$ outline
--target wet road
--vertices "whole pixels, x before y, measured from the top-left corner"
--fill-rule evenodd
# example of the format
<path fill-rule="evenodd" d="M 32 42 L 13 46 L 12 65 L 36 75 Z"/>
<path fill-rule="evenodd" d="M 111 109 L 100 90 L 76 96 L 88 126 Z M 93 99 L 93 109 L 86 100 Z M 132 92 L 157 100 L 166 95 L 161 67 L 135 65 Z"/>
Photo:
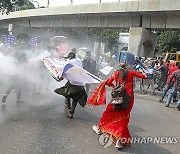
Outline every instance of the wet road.
<path fill-rule="evenodd" d="M 105 107 L 90 108 L 90 107 L 81 108 L 78 104 L 73 120 L 66 117 L 67 112 L 63 105 L 64 98 L 53 93 L 51 88 L 49 92 L 45 92 L 38 97 L 33 98 L 31 92 L 23 93 L 23 103 L 19 104 L 15 103 L 15 92 L 12 92 L 8 98 L 5 104 L 1 103 L 0 114 L 0 154 L 33 154 L 31 153 L 40 154 L 68 154 L 72 153 L 77 154 L 83 154 L 110 153 L 114 154 L 119 153 L 130 153 L 134 154 L 147 153 L 149 154 L 154 153 L 162 154 L 179 153 L 180 149 L 180 113 L 172 103 L 171 108 L 165 108 L 163 104 L 158 102 L 158 96 L 141 95 L 139 91 L 136 91 L 135 104 L 131 114 L 131 119 L 129 127 L 132 137 L 175 137 L 179 140 L 177 144 L 159 144 L 151 143 L 137 144 L 132 144 L 131 147 L 126 147 L 119 152 L 115 149 L 113 144 L 107 148 L 103 148 L 98 141 L 98 137 L 91 129 L 92 125 L 97 123 Z M 0 91 L 1 98 L 5 89 L 1 86 Z"/>

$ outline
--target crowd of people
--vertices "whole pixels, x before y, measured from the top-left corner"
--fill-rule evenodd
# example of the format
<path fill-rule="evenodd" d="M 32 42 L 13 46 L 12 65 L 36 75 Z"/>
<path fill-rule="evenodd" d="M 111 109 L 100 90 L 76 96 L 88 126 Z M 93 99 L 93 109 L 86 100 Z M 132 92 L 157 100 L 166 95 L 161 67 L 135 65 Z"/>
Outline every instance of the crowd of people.
<path fill-rule="evenodd" d="M 122 109 L 123 108 L 116 108 L 117 106 L 122 104 L 113 104 L 111 100 L 109 104 L 108 104 L 98 124 L 93 126 L 92 128 L 98 135 L 103 133 L 109 136 L 115 144 L 116 149 L 120 149 L 126 146 L 130 145 L 130 140 L 131 136 L 128 128 L 128 124 L 130 119 L 130 113 L 133 107 L 134 101 L 134 94 L 133 90 L 134 82 L 134 77 L 143 79 L 148 81 L 152 88 L 152 94 L 155 95 L 155 89 L 162 92 L 161 97 L 159 101 L 162 102 L 168 90 L 169 90 L 168 98 L 165 106 L 167 107 L 171 104 L 172 97 L 174 102 L 177 102 L 177 107 L 180 111 L 180 63 L 173 64 L 169 63 L 165 63 L 160 57 L 159 59 L 155 58 L 148 60 L 147 58 L 143 59 L 139 57 L 136 59 L 136 63 L 135 70 L 127 68 L 126 64 L 118 64 L 117 68 L 113 74 L 105 80 L 100 83 L 88 98 L 89 88 L 90 85 L 86 85 L 86 89 L 84 88 L 85 86 L 80 83 L 69 81 L 62 87 L 55 89 L 56 93 L 65 96 L 65 106 L 68 110 L 67 116 L 72 119 L 78 102 L 83 108 L 87 102 L 92 105 L 96 105 L 105 104 L 106 99 L 105 90 L 105 85 L 114 88 L 118 85 L 123 85 L 124 92 L 126 93 L 129 98 L 127 107 Z M 31 67 L 32 70 L 30 72 L 34 74 L 38 74 L 40 79 L 42 79 L 42 76 L 48 76 L 43 70 L 45 69 L 44 65 L 33 65 L 32 61 L 36 57 L 41 57 L 42 52 L 35 50 L 30 50 L 25 47 L 14 47 L 13 50 L 4 51 L 1 53 L 5 56 L 12 56 L 15 60 L 17 66 L 23 66 L 20 74 L 18 70 L 10 79 L 13 81 L 9 83 L 9 87 L 2 98 L 2 102 L 5 103 L 8 95 L 14 88 L 17 92 L 17 102 L 22 102 L 21 97 L 21 91 L 23 86 L 22 82 L 24 77 L 23 74 L 28 74 L 23 72 L 28 70 L 27 68 Z M 86 52 L 85 59 L 81 60 L 76 57 L 76 50 L 74 47 L 67 56 L 68 62 L 73 65 L 76 65 L 95 75 L 96 75 L 96 63 L 91 57 L 91 51 Z M 42 53 L 47 52 L 47 57 L 58 58 L 59 56 L 56 51 L 47 50 Z M 38 93 L 38 83 L 34 83 L 37 79 L 32 82 L 33 86 L 33 92 Z M 56 80 L 61 81 L 65 78 L 64 74 Z M 48 84 L 47 79 L 44 85 Z M 155 82 L 158 85 L 155 88 Z M 122 143 L 122 137 L 125 140 Z M 120 97 L 124 100 L 124 96 Z M 33 72 L 36 71 L 37 73 Z"/>
<path fill-rule="evenodd" d="M 147 83 L 150 87 L 151 85 L 152 93 L 154 96 L 155 94 L 155 90 L 162 92 L 160 97 L 159 102 L 163 102 L 164 99 L 168 91 L 169 91 L 168 97 L 166 102 L 164 106 L 169 107 L 169 104 L 170 106 L 172 99 L 174 103 L 177 102 L 177 107 L 179 111 L 180 109 L 180 103 L 179 99 L 180 99 L 179 95 L 180 83 L 180 78 L 179 74 L 180 64 L 179 62 L 173 62 L 167 61 L 169 62 L 164 62 L 162 58 L 159 58 L 155 57 L 151 59 L 143 58 L 144 60 L 140 57 L 136 58 L 136 65 L 135 69 L 138 71 L 142 71 L 146 73 L 147 74 L 146 85 Z M 146 92 L 148 91 L 143 91 Z"/>
<path fill-rule="evenodd" d="M 98 105 L 103 102 L 105 95 L 103 94 L 105 85 L 107 85 L 113 88 L 116 88 L 117 83 L 122 84 L 127 94 L 129 95 L 130 99 L 128 107 L 124 109 L 116 109 L 111 99 L 110 103 L 107 106 L 102 116 L 98 125 L 94 125 L 92 128 L 96 134 L 100 134 L 105 133 L 114 142 L 117 149 L 121 149 L 125 146 L 130 145 L 130 134 L 128 129 L 128 125 L 130 116 L 130 113 L 134 103 L 133 85 L 134 81 L 134 77 L 143 79 L 144 80 L 148 80 L 150 85 L 152 86 L 152 94 L 155 95 L 155 89 L 159 90 L 157 91 L 163 90 L 160 100 L 161 103 L 168 90 L 170 90 L 167 101 L 165 105 L 167 107 L 169 107 L 172 98 L 174 97 L 174 102 L 177 102 L 177 107 L 180 112 L 180 63 L 172 64 L 163 62 L 163 61 L 160 57 L 159 59 L 155 58 L 150 60 L 138 58 L 136 61 L 136 70 L 131 69 L 127 71 L 125 64 L 119 64 L 120 67 L 114 72 L 112 76 L 103 82 L 94 92 L 90 97 L 89 103 L 93 105 Z M 158 72 L 159 77 L 157 83 L 157 87 L 154 87 L 154 80 L 155 72 Z M 120 95 L 125 102 L 124 96 Z M 99 98 L 99 94 L 101 96 L 99 100 L 95 97 Z M 120 103 L 116 105 L 121 105 Z"/>

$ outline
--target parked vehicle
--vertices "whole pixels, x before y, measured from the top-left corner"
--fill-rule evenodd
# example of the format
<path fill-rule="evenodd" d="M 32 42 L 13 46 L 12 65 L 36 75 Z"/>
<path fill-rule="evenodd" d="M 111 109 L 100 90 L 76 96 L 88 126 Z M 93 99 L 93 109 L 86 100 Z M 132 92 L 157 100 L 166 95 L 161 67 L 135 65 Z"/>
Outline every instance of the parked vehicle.
<path fill-rule="evenodd" d="M 122 63 L 130 64 L 134 65 L 135 63 L 135 55 L 130 52 L 125 51 L 121 51 L 119 55 L 119 62 Z"/>
<path fill-rule="evenodd" d="M 170 61 L 170 63 L 173 63 L 180 62 L 180 51 L 179 51 L 175 53 L 172 53 L 168 52 L 164 54 L 166 55 L 163 55 L 164 57 L 163 61 L 166 62 Z"/>
<path fill-rule="evenodd" d="M 118 59 L 119 63 L 126 63 L 129 69 L 134 69 L 135 59 L 135 55 L 133 53 L 126 51 L 121 51 L 120 50 Z"/>

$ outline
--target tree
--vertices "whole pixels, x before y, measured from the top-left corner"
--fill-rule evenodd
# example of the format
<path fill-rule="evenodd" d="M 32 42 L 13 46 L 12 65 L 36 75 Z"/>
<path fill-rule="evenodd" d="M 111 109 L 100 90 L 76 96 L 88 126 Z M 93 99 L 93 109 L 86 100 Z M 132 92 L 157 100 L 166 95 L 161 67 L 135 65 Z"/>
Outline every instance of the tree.
<path fill-rule="evenodd" d="M 18 2 L 19 6 L 20 11 L 21 10 L 34 9 L 35 9 L 35 7 L 33 3 L 32 2 L 34 1 L 26 0 L 19 0 L 19 4 Z"/>
<path fill-rule="evenodd" d="M 117 41 L 118 37 L 119 39 L 119 35 L 121 32 L 125 32 L 127 30 L 118 29 L 114 29 L 108 28 L 106 29 L 87 29 L 85 30 L 88 36 L 92 38 L 96 41 L 100 42 L 105 43 L 106 49 L 111 51 L 114 45 L 116 45 Z"/>
<path fill-rule="evenodd" d="M 157 51 L 160 53 L 167 52 L 165 51 L 172 52 L 180 51 L 180 32 L 178 31 L 160 31 L 159 33 L 158 31 L 158 36 Z"/>
<path fill-rule="evenodd" d="M 31 0 L 0 0 L 0 13 L 1 11 L 3 15 L 4 13 L 8 14 L 13 11 L 16 11 L 15 7 L 18 6 L 19 8 L 19 10 L 32 9 L 36 8 L 35 7 Z"/>
<path fill-rule="evenodd" d="M 119 29 L 87 29 L 85 30 L 87 34 L 92 36 L 93 37 L 98 41 L 103 42 L 110 42 L 108 41 L 113 42 L 119 37 L 119 33 L 122 31 Z"/>
<path fill-rule="evenodd" d="M 9 14 L 9 12 L 13 10 L 13 5 L 11 0 L 0 0 L 0 12 L 2 12 L 2 14 L 7 13 L 5 14 Z"/>
<path fill-rule="evenodd" d="M 49 6 L 50 1 L 48 0 L 47 5 L 48 8 Z"/>

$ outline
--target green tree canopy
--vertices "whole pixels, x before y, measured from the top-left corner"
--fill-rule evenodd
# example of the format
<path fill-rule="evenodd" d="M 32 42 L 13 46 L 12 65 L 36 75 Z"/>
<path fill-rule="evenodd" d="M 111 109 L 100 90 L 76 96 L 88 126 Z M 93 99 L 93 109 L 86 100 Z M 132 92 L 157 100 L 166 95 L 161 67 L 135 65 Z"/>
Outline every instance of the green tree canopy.
<path fill-rule="evenodd" d="M 14 8 L 18 6 L 19 10 L 32 9 L 36 8 L 35 7 L 33 3 L 29 0 L 0 0 L 0 12 L 2 12 L 2 14 L 7 13 L 5 14 L 10 14 L 8 13 L 17 10 Z"/>
<path fill-rule="evenodd" d="M 167 52 L 165 51 L 171 52 L 180 51 L 180 31 L 160 31 L 162 32 L 158 32 L 158 38 L 157 51 L 160 53 Z"/>
<path fill-rule="evenodd" d="M 94 37 L 97 41 L 104 42 L 113 42 L 119 37 L 119 33 L 123 30 L 117 29 L 86 29 L 86 31 L 85 29 L 86 33 L 92 37 Z"/>
<path fill-rule="evenodd" d="M 116 46 L 117 40 L 119 38 L 119 34 L 122 32 L 127 32 L 129 31 L 124 29 L 120 29 L 114 28 L 115 29 L 109 28 L 105 28 L 107 29 L 86 29 L 86 32 L 89 36 L 94 38 L 94 40 L 105 43 L 106 49 L 107 49 L 106 51 L 110 50 L 110 52 L 115 44 Z"/>
<path fill-rule="evenodd" d="M 0 0 L 0 11 L 2 14 L 6 13 L 7 14 L 11 11 L 13 10 L 13 5 L 10 0 Z"/>
<path fill-rule="evenodd" d="M 29 0 L 19 0 L 19 9 L 21 10 L 34 9 L 35 9 L 35 7 L 33 3 Z"/>

